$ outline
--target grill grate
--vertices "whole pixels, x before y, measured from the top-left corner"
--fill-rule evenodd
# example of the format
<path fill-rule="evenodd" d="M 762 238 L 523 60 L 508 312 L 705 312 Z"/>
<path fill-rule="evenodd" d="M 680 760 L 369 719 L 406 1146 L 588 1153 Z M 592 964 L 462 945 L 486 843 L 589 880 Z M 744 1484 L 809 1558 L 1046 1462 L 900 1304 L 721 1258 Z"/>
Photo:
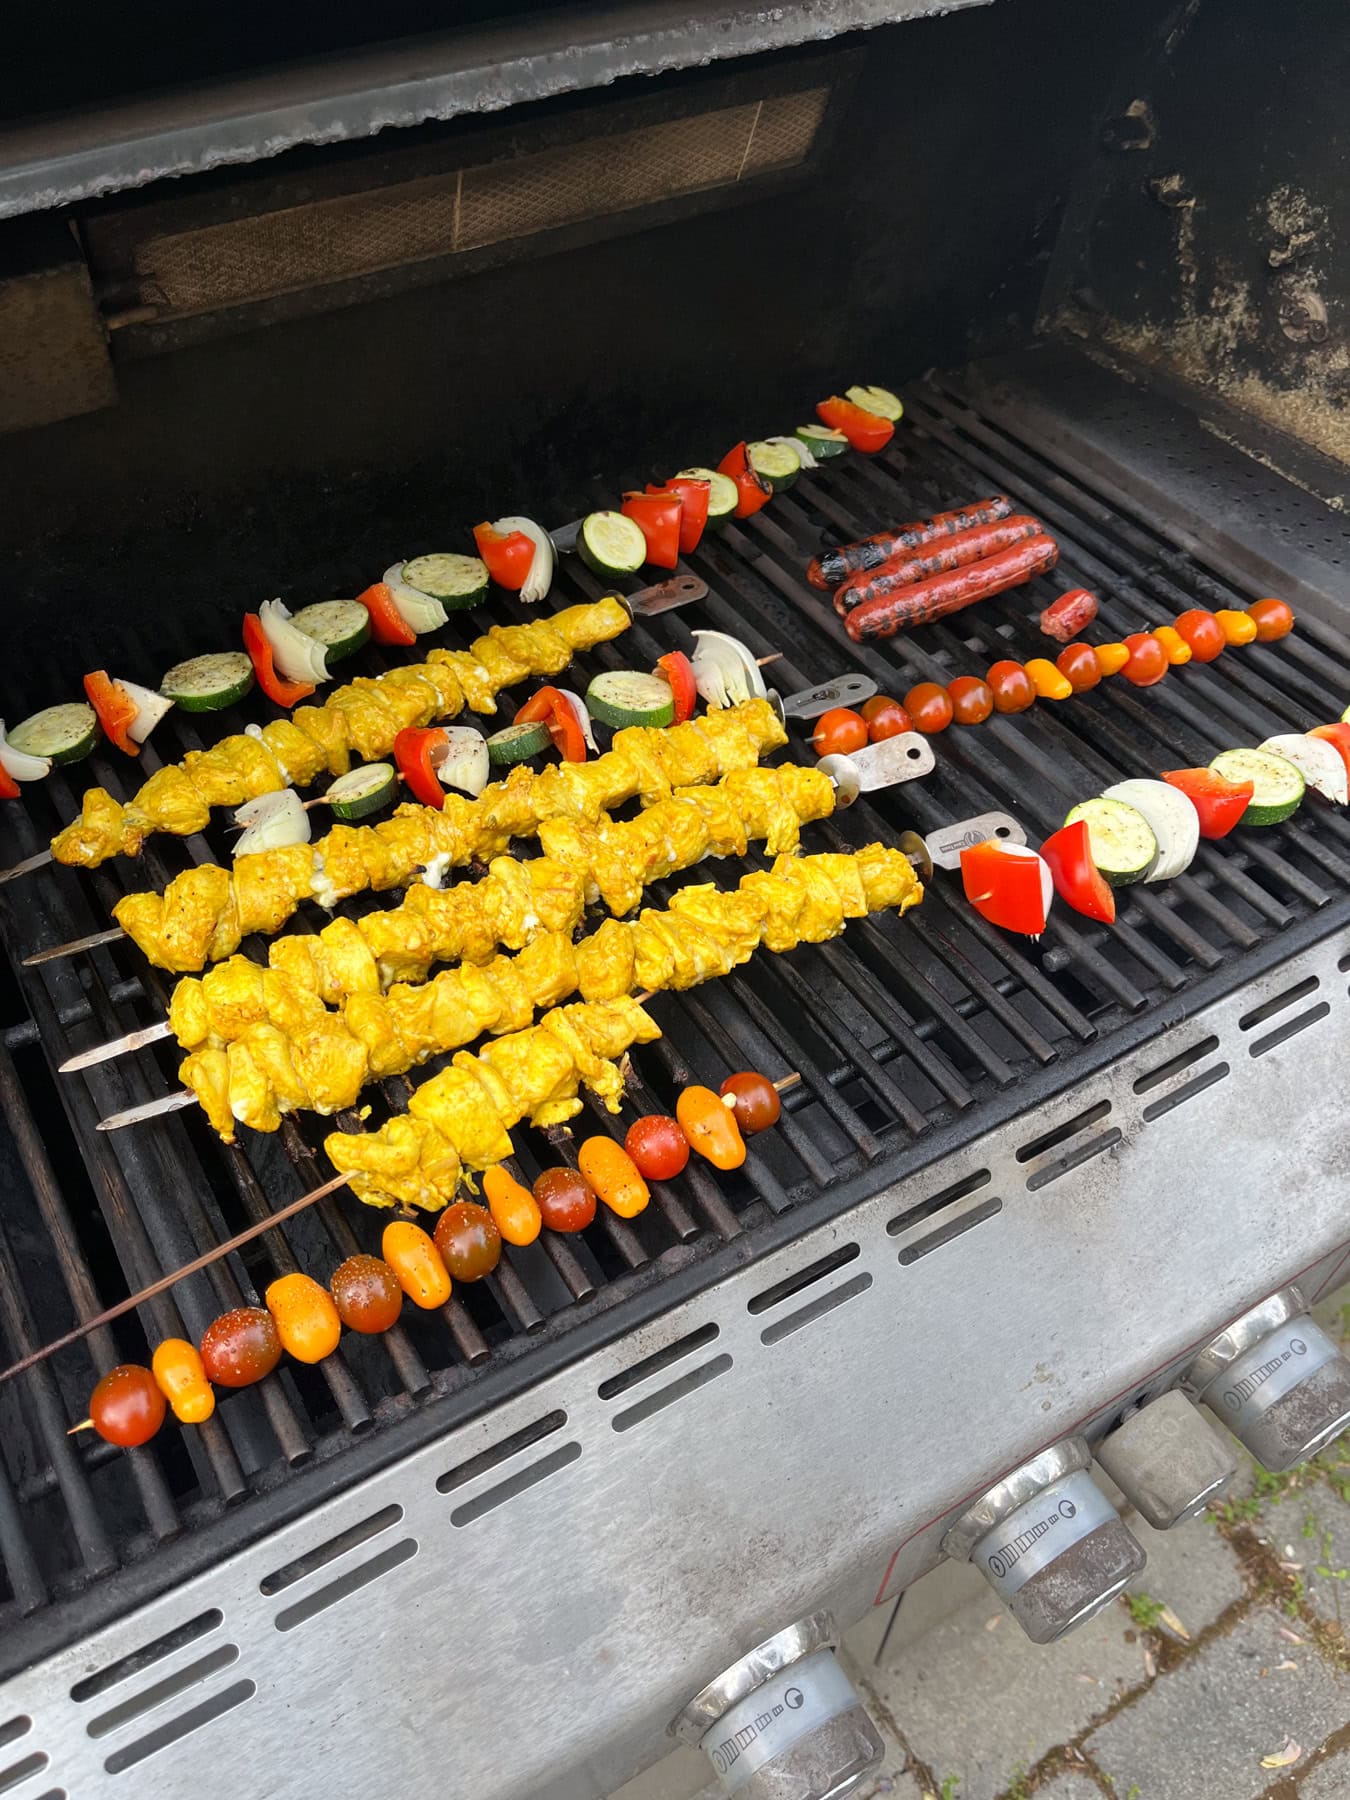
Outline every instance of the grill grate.
<path fill-rule="evenodd" d="M 11 1668 L 264 1528 L 316 1492 L 483 1408 L 770 1240 L 932 1162 L 955 1142 L 1067 1085 L 1138 1031 L 1160 1029 L 1201 990 L 1239 986 L 1282 931 L 1331 931 L 1346 915 L 1350 822 L 1312 805 L 1290 825 L 1203 847 L 1190 873 L 1158 890 L 1131 889 L 1113 933 L 1057 912 L 1039 948 L 1003 938 L 954 900 L 954 877 L 938 874 L 916 913 L 854 923 L 840 942 L 755 961 L 724 982 L 652 1002 L 666 1036 L 637 1054 L 639 1106 L 669 1108 L 678 1085 L 744 1065 L 800 1074 L 777 1131 L 758 1141 L 735 1179 L 693 1167 L 634 1222 L 604 1212 L 584 1235 L 508 1251 L 495 1277 L 376 1340 L 351 1337 L 317 1370 L 289 1364 L 259 1387 L 225 1398 L 211 1424 L 126 1455 L 65 1435 L 97 1373 L 170 1332 L 197 1336 L 219 1310 L 255 1300 L 272 1276 L 300 1267 L 322 1279 L 352 1250 L 377 1248 L 382 1216 L 339 1194 L 75 1348 L 0 1390 L 0 1540 L 6 1632 L 0 1667 Z M 759 653 L 783 652 L 774 676 L 785 691 L 856 666 L 891 691 L 1042 651 L 1033 617 L 1051 593 L 1080 582 L 1101 596 L 1103 625 L 1120 636 L 1193 606 L 1247 599 L 937 383 L 910 397 L 907 424 L 882 458 L 827 465 L 752 520 L 710 538 L 691 562 L 712 590 L 698 610 L 643 624 L 586 658 L 586 667 L 648 666 L 702 623 L 737 632 Z M 67 1054 L 162 1016 L 170 985 L 126 944 L 26 971 L 23 954 L 101 926 L 124 887 L 164 883 L 187 861 L 229 856 L 223 832 L 151 842 L 139 863 L 112 863 L 86 877 L 51 869 L 0 894 L 14 974 L 0 1050 L 0 1103 L 17 1162 L 0 1228 L 0 1308 L 8 1352 L 17 1356 L 323 1180 L 322 1121 L 289 1119 L 281 1133 L 226 1150 L 193 1111 L 109 1139 L 92 1129 L 98 1116 L 176 1086 L 172 1047 L 60 1079 L 50 1072 Z M 1121 776 L 1207 761 L 1221 748 L 1338 715 L 1350 683 L 1346 654 L 1331 631 L 1304 620 L 1294 638 L 1173 674 L 1145 694 L 1116 681 L 1070 703 L 943 736 L 934 775 L 808 830 L 806 849 L 847 847 L 995 808 L 1014 812 L 1037 842 L 1075 802 Z M 882 648 L 852 646 L 802 571 L 824 532 L 850 537 L 996 489 L 1043 519 L 1062 545 L 1056 577 Z M 27 855 L 78 803 L 69 777 L 58 770 L 27 813 L 5 809 L 3 861 Z M 193 719 L 173 714 L 133 775 L 202 742 Z M 551 605 L 599 594 L 599 583 L 568 558 Z M 129 765 L 99 755 L 74 773 L 125 794 Z M 528 1173 L 559 1157 L 559 1144 L 522 1129 L 516 1141 Z M 147 659 L 131 637 L 96 647 L 99 663 Z M 405 1105 L 410 1083 L 385 1081 L 376 1108 Z M 157 664 L 183 651 L 167 619 Z M 593 1102 L 579 1125 L 617 1129 Z M 744 870 L 729 862 L 714 877 L 729 886 Z M 311 908 L 295 925 L 316 930 L 325 916 Z"/>

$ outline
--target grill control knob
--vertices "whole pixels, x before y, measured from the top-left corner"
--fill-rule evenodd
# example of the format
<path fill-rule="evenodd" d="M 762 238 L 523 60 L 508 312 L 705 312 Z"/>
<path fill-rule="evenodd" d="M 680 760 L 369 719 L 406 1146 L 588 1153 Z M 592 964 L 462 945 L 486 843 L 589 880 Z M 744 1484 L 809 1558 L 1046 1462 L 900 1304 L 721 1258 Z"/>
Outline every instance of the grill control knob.
<path fill-rule="evenodd" d="M 1123 1422 L 1096 1446 L 1096 1460 L 1150 1525 L 1163 1531 L 1199 1514 L 1228 1484 L 1237 1471 L 1237 1459 L 1230 1447 L 1182 1392 L 1173 1389 L 1127 1415 Z"/>
<path fill-rule="evenodd" d="M 885 1749 L 849 1678 L 833 1654 L 838 1635 L 831 1614 L 813 1613 L 769 1638 L 733 1664 L 689 1701 L 668 1729 L 687 1742 L 702 1746 L 725 1793 L 743 1800 L 844 1800 L 880 1765 Z"/>
<path fill-rule="evenodd" d="M 1350 1424 L 1350 1363 L 1307 1314 L 1307 1302 L 1297 1287 L 1289 1287 L 1270 1297 L 1232 1323 L 1201 1351 L 1183 1375 L 1182 1390 L 1209 1407 L 1262 1465 L 1275 1473 L 1310 1458 Z"/>
<path fill-rule="evenodd" d="M 1051 1643 L 1102 1609 L 1146 1563 L 1145 1553 L 1088 1472 L 1092 1455 L 1085 1439 L 1073 1436 L 1039 1454 L 1000 1481 L 964 1512 L 946 1532 L 941 1546 L 948 1556 L 977 1564 L 1033 1643 Z"/>

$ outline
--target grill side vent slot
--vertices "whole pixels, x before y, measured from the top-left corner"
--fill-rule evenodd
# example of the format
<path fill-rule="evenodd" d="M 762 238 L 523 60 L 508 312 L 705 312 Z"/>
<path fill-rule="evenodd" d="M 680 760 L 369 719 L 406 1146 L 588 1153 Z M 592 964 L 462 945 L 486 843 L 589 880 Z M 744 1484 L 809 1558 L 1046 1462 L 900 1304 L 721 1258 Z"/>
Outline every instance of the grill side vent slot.
<path fill-rule="evenodd" d="M 683 1375 L 678 1379 L 614 1416 L 611 1423 L 615 1432 L 623 1432 L 641 1423 L 654 1414 L 674 1404 L 723 1374 L 732 1367 L 733 1359 L 729 1354 L 722 1353 Z"/>
<path fill-rule="evenodd" d="M 1310 1026 L 1329 1016 L 1331 1009 L 1329 1002 L 1322 1001 L 1285 1021 L 1268 1033 L 1249 1042 L 1249 1055 L 1256 1058 L 1276 1048 Z"/>
<path fill-rule="evenodd" d="M 1133 1084 L 1133 1092 L 1141 1095 L 1186 1070 L 1218 1048 L 1219 1042 L 1217 1036 L 1211 1034 L 1136 1078 Z"/>
<path fill-rule="evenodd" d="M 92 1699 L 118 1684 L 219 1627 L 224 1620 L 220 1609 L 211 1608 L 180 1626 L 77 1682 L 70 1689 L 71 1698 L 78 1703 Z"/>
<path fill-rule="evenodd" d="M 857 1242 L 840 1246 L 823 1257 L 788 1276 L 751 1298 L 747 1303 L 747 1309 L 753 1316 L 765 1312 L 857 1258 L 860 1252 Z"/>
<path fill-rule="evenodd" d="M 275 1595 L 400 1521 L 403 1516 L 403 1507 L 391 1504 L 306 1552 L 296 1559 L 264 1577 L 259 1583 L 259 1590 L 265 1596 Z"/>
<path fill-rule="evenodd" d="M 1111 1112 L 1111 1101 L 1103 1099 L 1066 1121 L 1022 1145 L 1015 1152 L 1017 1161 L 1025 1163 L 1058 1146 L 1088 1127 L 1106 1117 Z"/>
<path fill-rule="evenodd" d="M 116 1750 L 104 1761 L 105 1770 L 112 1775 L 121 1773 L 241 1705 L 256 1693 L 256 1684 L 250 1680 L 242 1680 L 203 1701 L 188 1711 L 160 1725 L 139 1739 Z"/>
<path fill-rule="evenodd" d="M 719 1327 L 714 1323 L 709 1323 L 643 1358 L 598 1385 L 597 1394 L 602 1399 L 612 1399 L 720 1336 Z"/>
<path fill-rule="evenodd" d="M 1286 1008 L 1314 992 L 1320 984 L 1318 977 L 1309 976 L 1278 995 L 1272 997 L 1240 1017 L 1239 1028 L 1245 1032 L 1264 1022 Z"/>
<path fill-rule="evenodd" d="M 32 1727 L 32 1718 L 27 1715 L 17 1715 L 0 1727 L 0 1748 L 6 1747 L 28 1733 Z"/>
<path fill-rule="evenodd" d="M 1103 1153 L 1122 1141 L 1123 1133 L 1117 1128 L 1111 1128 L 1028 1175 L 1026 1185 L 1028 1191 L 1038 1191 Z"/>
<path fill-rule="evenodd" d="M 923 1201 L 895 1216 L 886 1224 L 887 1235 L 897 1236 L 946 1208 L 976 1193 L 991 1181 L 989 1169 L 979 1169 L 960 1179 Z"/>
<path fill-rule="evenodd" d="M 873 1285 L 873 1276 L 865 1270 L 839 1285 L 821 1294 L 793 1312 L 772 1322 L 761 1333 L 761 1343 L 769 1346 L 805 1327 L 866 1291 Z"/>
<path fill-rule="evenodd" d="M 445 1494 L 500 1465 L 514 1455 L 562 1428 L 568 1422 L 565 1410 L 557 1409 L 501 1440 L 495 1445 L 451 1469 L 437 1479 L 436 1485 L 438 1492 Z"/>
<path fill-rule="evenodd" d="M 21 1760 L 0 1771 L 0 1794 L 6 1793 L 46 1768 L 50 1760 L 47 1754 L 42 1752 L 32 1752 Z"/>
<path fill-rule="evenodd" d="M 1223 1079 L 1231 1072 L 1228 1061 L 1222 1061 L 1202 1071 L 1183 1084 L 1142 1108 L 1142 1116 L 1145 1121 L 1153 1121 L 1180 1106 Z"/>
<path fill-rule="evenodd" d="M 418 1540 L 406 1538 L 388 1545 L 375 1555 L 279 1611 L 274 1618 L 275 1629 L 285 1632 L 296 1628 L 314 1616 L 380 1578 L 416 1555 L 419 1549 Z"/>
<path fill-rule="evenodd" d="M 998 1215 L 1002 1208 L 1002 1200 L 997 1196 L 992 1196 L 960 1210 L 955 1210 L 933 1229 L 915 1238 L 899 1251 L 899 1262 L 908 1267 L 925 1255 L 949 1243 L 976 1226 Z"/>
<path fill-rule="evenodd" d="M 106 1736 L 135 1718 L 207 1679 L 237 1661 L 240 1652 L 234 1643 L 225 1643 L 217 1646 L 198 1659 L 89 1720 L 86 1729 L 91 1739 Z"/>

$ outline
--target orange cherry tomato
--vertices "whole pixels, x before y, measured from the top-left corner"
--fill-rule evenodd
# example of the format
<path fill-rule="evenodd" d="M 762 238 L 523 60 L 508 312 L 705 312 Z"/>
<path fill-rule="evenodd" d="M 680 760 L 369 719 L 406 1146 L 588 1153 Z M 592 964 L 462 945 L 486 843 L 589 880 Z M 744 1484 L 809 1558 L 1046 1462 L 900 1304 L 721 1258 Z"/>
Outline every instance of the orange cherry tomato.
<path fill-rule="evenodd" d="M 152 1355 L 152 1371 L 156 1384 L 178 1420 L 183 1423 L 199 1424 L 211 1417 L 215 1408 L 215 1397 L 196 1346 L 183 1339 L 169 1338 L 159 1344 Z"/>
<path fill-rule="evenodd" d="M 818 755 L 845 754 L 862 748 L 868 742 L 868 725 L 858 713 L 848 708 L 831 708 L 820 717 L 810 740 Z"/>
<path fill-rule="evenodd" d="M 1169 666 L 1163 647 L 1151 633 L 1135 633 L 1126 637 L 1125 646 L 1129 652 L 1129 658 L 1123 670 L 1126 679 L 1135 685 L 1143 687 L 1154 685 L 1164 677 Z"/>
<path fill-rule="evenodd" d="M 411 1222 L 396 1220 L 384 1227 L 381 1243 L 382 1255 L 394 1272 L 406 1297 L 422 1309 L 432 1310 L 444 1305 L 452 1295 L 452 1283 L 444 1262 L 432 1238 L 422 1228 Z"/>
<path fill-rule="evenodd" d="M 989 718 L 994 709 L 995 699 L 993 690 L 987 682 L 977 677 L 962 675 L 948 684 L 947 691 L 952 705 L 955 722 L 963 726 L 979 725 Z"/>
<path fill-rule="evenodd" d="M 1004 660 L 996 663 L 989 669 L 987 679 L 993 694 L 995 710 L 1002 714 L 1015 714 L 1026 710 L 1034 704 L 1036 696 L 1034 684 L 1023 666 L 1012 660 Z"/>
<path fill-rule="evenodd" d="M 1220 609 L 1215 614 L 1215 618 L 1222 632 L 1226 645 L 1237 646 L 1248 644 L 1258 637 L 1258 623 L 1248 612 L 1233 609 Z"/>
<path fill-rule="evenodd" d="M 95 1386 L 89 1402 L 89 1418 L 96 1432 L 108 1442 L 123 1447 L 136 1447 L 149 1441 L 159 1429 L 165 1416 L 165 1398 L 150 1371 L 139 1365 L 123 1364 L 112 1368 Z"/>
<path fill-rule="evenodd" d="M 355 1254 L 342 1262 L 332 1276 L 329 1285 L 342 1324 L 358 1333 L 372 1335 L 388 1331 L 398 1320 L 402 1311 L 403 1292 L 395 1272 L 386 1261 L 368 1254 Z"/>
<path fill-rule="evenodd" d="M 751 1136 L 776 1125 L 781 1115 L 781 1100 L 778 1090 L 766 1076 L 756 1071 L 742 1071 L 727 1077 L 722 1083 L 719 1090 L 724 1102 L 730 1102 L 732 1111 L 743 1136 Z"/>
<path fill-rule="evenodd" d="M 281 1358 L 282 1344 L 275 1321 L 267 1309 L 241 1306 L 221 1315 L 207 1327 L 199 1348 L 206 1378 L 218 1386 L 242 1388 L 261 1380 L 274 1370 Z"/>
<path fill-rule="evenodd" d="M 1127 645 L 1122 643 L 1111 643 L 1094 647 L 1094 653 L 1102 676 L 1113 676 L 1123 671 L 1130 659 L 1130 651 Z"/>
<path fill-rule="evenodd" d="M 446 1207 L 435 1226 L 435 1244 L 452 1278 L 464 1282 L 476 1281 L 490 1273 L 497 1266 L 501 1253 L 501 1235 L 488 1209 L 472 1202 L 458 1202 Z"/>
<path fill-rule="evenodd" d="M 1034 658 L 1029 660 L 1025 666 L 1026 673 L 1031 680 L 1037 697 L 1058 701 L 1066 699 L 1073 693 L 1072 685 L 1054 663 L 1044 658 Z"/>
<path fill-rule="evenodd" d="M 1191 651 L 1193 659 L 1200 663 L 1210 663 L 1222 653 L 1226 640 L 1214 614 L 1204 609 L 1192 609 L 1182 613 L 1174 622 L 1174 627 Z"/>
<path fill-rule="evenodd" d="M 576 1232 L 588 1227 L 594 1220 L 597 1202 L 597 1196 L 589 1181 L 577 1170 L 564 1164 L 541 1171 L 532 1187 L 546 1228 L 559 1232 Z"/>
<path fill-rule="evenodd" d="M 604 1203 L 621 1218 L 631 1218 L 643 1211 L 649 1203 L 650 1191 L 638 1168 L 623 1146 L 610 1137 L 598 1135 L 585 1139 L 578 1153 L 579 1169 Z"/>
<path fill-rule="evenodd" d="M 1266 643 L 1275 641 L 1289 634 L 1294 629 L 1295 619 L 1293 611 L 1284 601 L 1274 598 L 1264 598 L 1255 602 L 1246 609 L 1249 617 L 1255 621 L 1257 628 L 1257 642 Z"/>
<path fill-rule="evenodd" d="M 912 721 L 915 729 L 926 735 L 938 734 L 951 724 L 954 713 L 953 703 L 946 690 L 935 682 L 924 682 L 912 687 L 905 696 L 904 706 Z"/>
<path fill-rule="evenodd" d="M 1169 666 L 1183 666 L 1192 660 L 1193 652 L 1176 627 L 1165 625 L 1153 629 L 1152 634 L 1162 646 Z"/>
<path fill-rule="evenodd" d="M 877 742 L 896 736 L 913 729 L 909 715 L 898 701 L 886 696 L 874 696 L 861 707 L 861 715 L 866 722 L 870 741 Z"/>
<path fill-rule="evenodd" d="M 504 1240 L 511 1245 L 526 1246 L 536 1241 L 542 1226 L 541 1213 L 532 1193 L 501 1165 L 494 1165 L 483 1173 L 483 1189 L 492 1218 Z"/>
<path fill-rule="evenodd" d="M 695 1085 L 683 1090 L 677 1102 L 677 1118 L 692 1148 L 719 1169 L 730 1170 L 740 1167 L 745 1161 L 745 1146 L 737 1121 L 718 1094 L 706 1087 Z"/>
<path fill-rule="evenodd" d="M 283 1348 L 298 1361 L 310 1364 L 317 1363 L 336 1349 L 341 1333 L 341 1320 L 332 1295 L 311 1277 L 299 1272 L 286 1275 L 272 1282 L 265 1292 L 266 1305 L 274 1320 Z"/>
<path fill-rule="evenodd" d="M 690 1146 L 677 1120 L 669 1115 L 645 1115 L 634 1122 L 626 1134 L 625 1147 L 643 1176 L 649 1180 L 667 1181 L 680 1174 L 689 1162 Z"/>
<path fill-rule="evenodd" d="M 1089 691 L 1101 682 L 1102 674 L 1097 657 L 1091 646 L 1085 643 L 1075 643 L 1068 646 L 1056 657 L 1056 666 L 1069 682 L 1075 693 Z"/>

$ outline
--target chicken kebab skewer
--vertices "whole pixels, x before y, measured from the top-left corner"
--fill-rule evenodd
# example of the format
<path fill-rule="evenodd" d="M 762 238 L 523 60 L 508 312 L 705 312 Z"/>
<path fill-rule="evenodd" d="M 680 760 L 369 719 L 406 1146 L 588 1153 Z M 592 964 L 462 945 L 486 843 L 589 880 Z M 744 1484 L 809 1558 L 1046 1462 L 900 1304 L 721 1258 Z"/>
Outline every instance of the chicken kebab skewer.
<path fill-rule="evenodd" d="M 466 708 L 491 715 L 498 690 L 534 675 L 560 673 L 578 652 L 619 636 L 631 622 L 630 610 L 612 595 L 523 625 L 493 626 L 465 650 L 433 649 L 424 662 L 392 669 L 377 677 L 361 677 L 336 691 L 320 706 L 302 706 L 253 733 L 235 734 L 157 770 L 125 805 L 99 787 L 84 793 L 80 816 L 52 840 L 51 857 L 66 864 L 93 868 L 114 855 L 138 855 L 145 838 L 156 831 L 188 836 L 209 824 L 212 807 L 234 805 L 289 786 L 307 787 L 326 770 L 336 776 L 349 770 L 353 756 L 369 761 L 389 753 L 399 730 L 455 716 Z"/>

